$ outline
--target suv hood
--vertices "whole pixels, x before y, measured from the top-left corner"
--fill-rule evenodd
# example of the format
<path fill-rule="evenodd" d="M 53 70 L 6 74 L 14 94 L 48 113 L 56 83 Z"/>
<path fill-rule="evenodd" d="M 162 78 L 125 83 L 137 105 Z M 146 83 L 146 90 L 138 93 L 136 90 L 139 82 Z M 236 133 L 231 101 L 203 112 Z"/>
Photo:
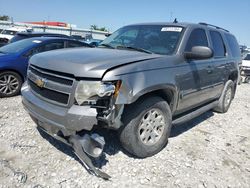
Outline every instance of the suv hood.
<path fill-rule="evenodd" d="M 76 77 L 97 78 L 102 78 L 105 72 L 106 72 L 110 69 L 130 63 L 133 63 L 141 61 L 146 60 L 162 57 L 161 55 L 143 53 L 141 52 L 126 50 L 122 50 L 102 48 L 76 48 L 74 49 L 69 49 L 57 50 L 38 54 L 32 57 L 30 61 L 30 64 L 46 69 L 65 73 L 72 74 Z"/>

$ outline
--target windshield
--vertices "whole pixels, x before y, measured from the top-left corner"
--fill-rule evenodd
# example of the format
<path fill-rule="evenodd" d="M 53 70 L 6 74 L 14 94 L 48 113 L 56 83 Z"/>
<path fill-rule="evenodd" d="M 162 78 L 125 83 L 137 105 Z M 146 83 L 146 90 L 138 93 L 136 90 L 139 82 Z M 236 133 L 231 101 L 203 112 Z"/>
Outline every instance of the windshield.
<path fill-rule="evenodd" d="M 11 39 L 10 39 L 9 43 L 12 43 L 26 38 L 30 38 L 24 35 L 20 35 L 18 34 L 15 36 Z"/>
<path fill-rule="evenodd" d="M 15 35 L 17 32 L 18 31 L 8 30 L 3 30 L 1 34 L 11 35 Z"/>
<path fill-rule="evenodd" d="M 250 54 L 247 54 L 245 58 L 243 59 L 246 60 L 250 60 Z"/>
<path fill-rule="evenodd" d="M 139 49 L 158 54 L 166 55 L 170 55 L 175 52 L 179 42 L 183 29 L 182 27 L 173 26 L 157 25 L 136 25 L 132 26 L 127 26 L 120 29 L 115 32 L 109 37 L 104 40 L 100 45 L 112 48 L 116 48 L 120 49 L 121 46 L 128 47 L 129 50 L 134 49 Z"/>
<path fill-rule="evenodd" d="M 31 38 L 22 40 L 12 43 L 11 43 L 0 48 L 0 52 L 3 53 L 15 53 L 22 52 L 20 51 L 27 49 L 25 48 L 30 47 L 38 43 L 39 43 L 43 42 L 39 40 L 35 40 Z"/>

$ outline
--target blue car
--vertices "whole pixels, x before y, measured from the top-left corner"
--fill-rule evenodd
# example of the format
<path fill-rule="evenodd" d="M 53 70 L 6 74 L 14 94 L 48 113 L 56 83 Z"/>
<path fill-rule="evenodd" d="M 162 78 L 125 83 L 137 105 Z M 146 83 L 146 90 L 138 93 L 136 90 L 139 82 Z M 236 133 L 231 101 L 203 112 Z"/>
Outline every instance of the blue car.
<path fill-rule="evenodd" d="M 71 39 L 54 37 L 36 37 L 22 40 L 9 44 L 0 48 L 0 97 L 9 97 L 17 95 L 20 91 L 21 86 L 26 78 L 26 74 L 29 60 L 32 55 L 43 52 L 58 49 L 74 47 L 89 47 L 89 45 L 85 43 Z"/>

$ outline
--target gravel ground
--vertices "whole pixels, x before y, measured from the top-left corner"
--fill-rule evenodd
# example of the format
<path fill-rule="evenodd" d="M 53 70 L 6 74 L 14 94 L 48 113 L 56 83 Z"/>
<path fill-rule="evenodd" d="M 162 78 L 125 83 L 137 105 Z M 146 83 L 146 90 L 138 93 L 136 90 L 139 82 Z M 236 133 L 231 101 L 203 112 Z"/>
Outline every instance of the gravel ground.
<path fill-rule="evenodd" d="M 60 187 L 161 187 L 249 187 L 250 183 L 250 84 L 243 84 L 238 87 L 238 91 L 229 111 L 225 114 L 220 114 L 208 112 L 188 123 L 173 128 L 171 136 L 168 146 L 155 156 L 144 159 L 136 159 L 124 152 L 119 144 L 115 133 L 108 131 L 104 133 L 107 144 L 105 148 L 105 156 L 95 163 L 99 167 L 113 177 L 110 181 L 105 181 L 99 178 L 89 175 L 74 155 L 70 148 L 44 134 L 45 139 L 40 135 L 31 119 L 22 107 L 20 96 L 6 99 L 0 99 L 0 187 L 51 187 L 55 188 Z"/>

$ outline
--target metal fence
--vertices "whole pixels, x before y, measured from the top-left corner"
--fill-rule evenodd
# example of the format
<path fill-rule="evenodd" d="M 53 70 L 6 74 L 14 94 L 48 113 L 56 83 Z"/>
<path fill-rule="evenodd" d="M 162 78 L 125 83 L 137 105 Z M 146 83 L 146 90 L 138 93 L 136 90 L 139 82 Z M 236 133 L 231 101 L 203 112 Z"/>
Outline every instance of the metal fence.
<path fill-rule="evenodd" d="M 41 32 L 58 33 L 68 35 L 70 36 L 75 35 L 86 39 L 87 38 L 99 39 L 102 40 L 106 38 L 105 34 L 106 35 L 110 33 L 106 32 L 94 30 L 86 29 L 67 27 L 64 27 L 48 26 L 39 25 L 26 23 L 16 22 L 14 23 L 6 21 L 0 21 L 0 31 L 11 27 L 30 28 L 31 28 L 36 32 Z"/>

